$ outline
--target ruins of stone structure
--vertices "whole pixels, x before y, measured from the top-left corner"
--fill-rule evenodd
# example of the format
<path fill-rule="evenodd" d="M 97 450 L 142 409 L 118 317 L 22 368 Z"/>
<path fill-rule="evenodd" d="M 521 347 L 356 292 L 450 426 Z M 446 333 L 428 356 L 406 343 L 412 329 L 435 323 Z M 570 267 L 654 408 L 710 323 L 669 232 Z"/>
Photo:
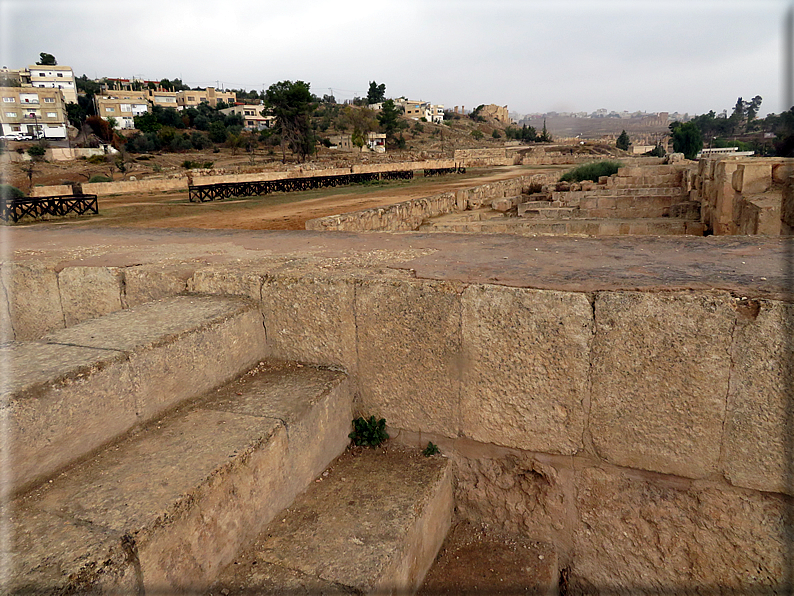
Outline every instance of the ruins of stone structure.
<path fill-rule="evenodd" d="M 573 589 L 594 593 L 781 593 L 794 573 L 791 397 L 794 318 L 784 263 L 789 250 L 784 238 L 760 235 L 596 238 L 553 236 L 347 233 L 114 230 L 110 240 L 102 230 L 28 228 L 7 229 L 14 253 L 0 268 L 0 306 L 7 423 L 5 494 L 13 494 L 2 591 L 15 594 L 60 591 L 263 593 L 416 589 L 454 520 L 483 524 L 543 545 L 537 588 L 552 594 L 562 573 Z M 387 208 L 312 222 L 316 230 L 413 230 L 439 211 L 453 217 L 515 208 L 517 223 L 538 221 L 517 214 L 556 209 L 555 225 L 570 225 L 575 211 L 608 222 L 618 214 L 698 224 L 692 204 L 700 195 L 711 222 L 743 224 L 742 214 L 766 192 L 780 198 L 782 221 L 792 222 L 792 196 L 781 166 L 740 162 L 732 169 L 718 162 L 693 168 L 676 163 L 627 168 L 605 181 L 557 191 L 556 179 L 536 178 L 480 185 Z M 385 417 L 393 444 L 416 448 L 436 443 L 445 457 L 425 458 L 412 449 L 344 454 L 353 415 Z M 549 205 L 526 205 L 537 186 Z"/>

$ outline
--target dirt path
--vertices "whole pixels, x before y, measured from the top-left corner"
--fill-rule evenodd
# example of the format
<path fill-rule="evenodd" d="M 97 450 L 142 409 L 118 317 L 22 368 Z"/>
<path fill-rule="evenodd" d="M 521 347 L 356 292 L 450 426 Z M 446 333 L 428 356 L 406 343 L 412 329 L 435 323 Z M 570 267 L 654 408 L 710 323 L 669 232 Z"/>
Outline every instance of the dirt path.
<path fill-rule="evenodd" d="M 189 228 L 220 229 L 279 230 L 303 230 L 308 219 L 378 207 L 453 190 L 529 174 L 553 171 L 554 167 L 534 168 L 523 166 L 510 166 L 483 170 L 470 170 L 468 174 L 426 179 L 421 177 L 408 182 L 400 181 L 374 186 L 354 185 L 348 187 L 291 193 L 278 193 L 271 195 L 202 203 L 189 203 L 187 193 L 160 193 L 152 195 L 135 195 L 100 197 L 100 216 L 80 219 L 56 220 L 32 225 L 75 225 L 87 227 L 107 226 L 120 227 Z"/>

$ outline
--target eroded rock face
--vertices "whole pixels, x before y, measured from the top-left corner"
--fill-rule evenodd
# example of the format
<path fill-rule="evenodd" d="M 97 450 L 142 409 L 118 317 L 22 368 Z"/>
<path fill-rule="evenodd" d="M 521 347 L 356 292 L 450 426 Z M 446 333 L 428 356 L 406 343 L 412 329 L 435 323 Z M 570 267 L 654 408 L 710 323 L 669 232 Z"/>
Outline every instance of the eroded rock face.
<path fill-rule="evenodd" d="M 678 488 L 661 482 L 597 468 L 588 468 L 576 473 L 578 521 L 574 535 L 575 550 L 574 583 L 596 593 L 627 594 L 675 593 L 695 589 L 705 594 L 735 593 L 773 593 L 774 588 L 780 589 L 785 577 L 788 555 L 785 532 L 786 498 L 774 495 L 692 484 Z"/>
<path fill-rule="evenodd" d="M 459 514 L 463 519 L 486 524 L 502 531 L 529 537 L 534 540 L 553 540 L 564 529 L 566 505 L 558 470 L 527 455 L 509 455 L 497 458 L 474 458 L 454 457 L 456 478 L 456 504 Z"/>

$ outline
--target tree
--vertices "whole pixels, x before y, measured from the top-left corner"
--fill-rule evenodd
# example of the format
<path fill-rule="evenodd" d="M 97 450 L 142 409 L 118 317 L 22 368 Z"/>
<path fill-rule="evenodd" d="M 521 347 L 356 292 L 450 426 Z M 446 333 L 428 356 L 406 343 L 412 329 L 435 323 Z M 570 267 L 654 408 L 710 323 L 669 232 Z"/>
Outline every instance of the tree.
<path fill-rule="evenodd" d="M 683 153 L 687 159 L 694 159 L 703 146 L 702 136 L 700 131 L 696 125 L 691 122 L 686 123 L 674 122 L 670 126 L 672 137 L 674 152 Z"/>
<path fill-rule="evenodd" d="M 385 92 L 386 86 L 382 82 L 379 86 L 374 80 L 369 83 L 369 88 L 367 96 L 367 104 L 373 104 L 380 103 L 385 101 Z"/>
<path fill-rule="evenodd" d="M 57 65 L 57 61 L 53 55 L 48 53 L 41 52 L 40 55 L 40 60 L 35 64 L 40 65 L 53 66 Z"/>
<path fill-rule="evenodd" d="M 628 150 L 630 144 L 630 140 L 628 135 L 624 129 L 619 136 L 616 141 L 616 148 L 623 150 Z"/>
<path fill-rule="evenodd" d="M 551 142 L 552 138 L 546 127 L 546 121 L 544 117 L 544 122 L 542 131 L 537 140 L 540 142 Z"/>
<path fill-rule="evenodd" d="M 314 150 L 314 138 L 311 127 L 311 114 L 316 109 L 310 89 L 310 84 L 302 81 L 287 81 L 276 82 L 268 88 L 265 94 L 265 102 L 270 114 L 275 117 L 276 127 L 281 137 L 282 155 L 282 161 L 286 163 L 286 147 L 290 148 L 300 161 L 304 161 Z"/>
<path fill-rule="evenodd" d="M 386 136 L 388 142 L 394 141 L 396 132 L 401 128 L 401 122 L 399 118 L 399 112 L 393 100 L 389 99 L 384 102 L 381 110 L 377 116 L 378 121 Z"/>

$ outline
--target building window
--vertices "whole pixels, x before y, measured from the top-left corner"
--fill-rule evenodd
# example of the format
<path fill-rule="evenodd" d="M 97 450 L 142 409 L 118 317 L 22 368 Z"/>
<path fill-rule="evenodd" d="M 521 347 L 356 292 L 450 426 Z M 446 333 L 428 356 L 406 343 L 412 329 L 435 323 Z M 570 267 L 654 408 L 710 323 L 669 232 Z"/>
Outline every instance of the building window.
<path fill-rule="evenodd" d="M 12 127 L 11 127 L 13 132 L 21 132 L 21 126 L 19 125 L 12 125 Z"/>
<path fill-rule="evenodd" d="M 55 99 L 50 97 L 46 97 L 45 99 L 44 97 L 44 102 L 47 103 L 55 103 Z"/>
<path fill-rule="evenodd" d="M 59 77 L 63 77 L 63 73 L 58 73 L 57 76 Z"/>
<path fill-rule="evenodd" d="M 47 117 L 50 118 L 57 118 L 57 113 L 53 112 L 47 112 Z"/>
<path fill-rule="evenodd" d="M 15 103 L 15 98 L 13 97 L 3 97 L 3 102 L 6 103 Z"/>
<path fill-rule="evenodd" d="M 113 107 L 106 107 L 105 110 L 107 112 L 115 112 L 115 108 Z"/>
<path fill-rule="evenodd" d="M 12 118 L 16 118 L 17 117 L 17 113 L 15 112 L 6 112 L 6 117 Z"/>

